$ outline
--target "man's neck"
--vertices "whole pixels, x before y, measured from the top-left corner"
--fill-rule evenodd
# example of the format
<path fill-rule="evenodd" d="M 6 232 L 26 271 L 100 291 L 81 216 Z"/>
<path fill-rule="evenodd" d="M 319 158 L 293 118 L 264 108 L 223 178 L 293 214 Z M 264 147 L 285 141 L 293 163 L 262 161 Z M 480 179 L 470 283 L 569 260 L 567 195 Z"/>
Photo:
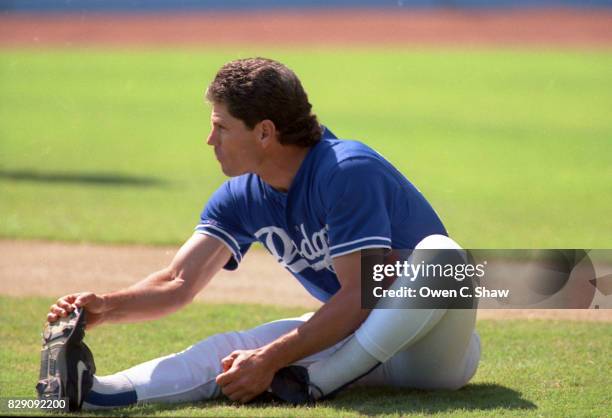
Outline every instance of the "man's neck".
<path fill-rule="evenodd" d="M 277 150 L 270 155 L 262 164 L 259 168 L 256 173 L 261 179 L 275 189 L 282 192 L 287 192 L 291 186 L 292 182 L 296 175 L 310 148 L 306 148 L 293 146 L 280 146 Z"/>

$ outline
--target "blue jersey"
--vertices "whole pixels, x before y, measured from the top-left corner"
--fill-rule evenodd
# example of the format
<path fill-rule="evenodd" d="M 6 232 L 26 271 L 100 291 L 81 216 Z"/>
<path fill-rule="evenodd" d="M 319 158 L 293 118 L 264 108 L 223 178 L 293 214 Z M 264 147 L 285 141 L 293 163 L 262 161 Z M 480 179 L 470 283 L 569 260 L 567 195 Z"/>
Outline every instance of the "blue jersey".
<path fill-rule="evenodd" d="M 360 142 L 336 139 L 326 128 L 322 141 L 311 148 L 301 165 L 287 194 L 271 187 L 255 174 L 247 174 L 227 180 L 213 195 L 203 210 L 197 232 L 213 236 L 221 240 L 232 251 L 232 257 L 224 268 L 232 270 L 236 268 L 253 242 L 258 241 L 316 298 L 325 302 L 341 287 L 332 265 L 332 258 L 367 248 L 413 249 L 420 240 L 431 234 L 447 234 L 442 222 L 422 194 L 396 169 L 378 153 Z"/>

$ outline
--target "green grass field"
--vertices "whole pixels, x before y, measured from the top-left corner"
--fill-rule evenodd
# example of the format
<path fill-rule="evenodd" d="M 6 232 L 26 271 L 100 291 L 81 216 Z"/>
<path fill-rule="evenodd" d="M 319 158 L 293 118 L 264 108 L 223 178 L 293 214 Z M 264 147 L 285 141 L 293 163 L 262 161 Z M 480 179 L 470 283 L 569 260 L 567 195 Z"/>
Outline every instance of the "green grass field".
<path fill-rule="evenodd" d="M 206 199 L 225 180 L 211 151 L 203 144 L 208 132 L 209 109 L 203 102 L 203 91 L 218 67 L 230 59 L 250 55 L 266 55 L 287 63 L 302 79 L 319 118 L 341 137 L 360 139 L 385 155 L 428 196 L 455 238 L 467 248 L 549 247 L 609 248 L 612 229 L 612 54 L 605 52 L 543 52 L 481 51 L 465 52 L 382 50 L 318 51 L 242 50 L 230 54 L 215 50 L 128 52 L 81 51 L 0 51 L 0 237 L 159 244 L 178 244 L 190 235 Z"/>
<path fill-rule="evenodd" d="M 456 392 L 441 391 L 437 392 L 376 388 L 348 390 L 314 408 L 290 408 L 279 406 L 234 406 L 224 400 L 185 405 L 150 405 L 119 410 L 113 414 L 125 416 L 286 416 L 307 417 L 385 415 L 419 415 L 480 417 L 499 416 L 607 416 L 612 406 L 609 371 L 611 366 L 612 324 L 588 322 L 535 321 L 480 321 L 478 327 L 483 343 L 482 359 L 476 376 L 468 386 Z M 301 314 L 300 309 L 281 309 L 268 306 L 240 305 L 207 306 L 196 302 L 184 310 L 158 322 L 102 327 L 89 333 L 85 340 L 95 353 L 99 375 L 112 373 L 152 358 L 181 350 L 206 336 L 232 329 L 245 329 L 266 321 Z M 0 297 L 3 315 L 0 325 L 0 358 L 3 368 L 0 374 L 0 397 L 33 397 L 39 366 L 40 331 L 50 299 Z"/>
<path fill-rule="evenodd" d="M 362 140 L 384 154 L 429 198 L 452 234 L 464 247 L 479 248 L 611 248 L 612 217 L 612 52 L 356 50 L 240 50 L 230 53 L 213 50 L 106 51 L 100 50 L 0 51 L 0 237 L 9 238 L 178 245 L 189 235 L 208 196 L 225 180 L 211 151 L 204 143 L 208 130 L 209 107 L 203 102 L 203 91 L 218 67 L 230 59 L 261 54 L 285 62 L 300 75 L 320 120 L 341 137 Z M 315 408 L 237 407 L 223 401 L 177 406 L 151 405 L 114 412 L 129 416 L 344 416 L 384 415 L 493 416 L 607 416 L 612 407 L 610 388 L 612 324 L 551 321 L 482 321 L 477 325 L 484 345 L 480 369 L 471 384 L 458 392 L 433 392 L 376 388 L 349 390 Z M 255 326 L 266 321 L 299 314 L 302 310 L 250 305 L 195 305 L 156 323 L 103 327 L 90 333 L 86 340 L 96 355 L 99 374 L 109 374 L 148 359 L 178 351 L 210 334 Z M 33 397 L 39 364 L 40 332 L 50 299 L 0 297 L 0 397 Z"/>

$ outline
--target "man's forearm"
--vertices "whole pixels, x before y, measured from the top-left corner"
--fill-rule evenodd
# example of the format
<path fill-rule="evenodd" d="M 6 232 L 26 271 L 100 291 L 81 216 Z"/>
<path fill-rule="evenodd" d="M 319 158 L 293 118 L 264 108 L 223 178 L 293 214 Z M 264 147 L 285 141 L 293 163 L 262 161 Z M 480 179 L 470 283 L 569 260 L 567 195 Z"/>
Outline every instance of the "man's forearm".
<path fill-rule="evenodd" d="M 149 276 L 143 280 L 128 288 L 102 295 L 104 302 L 104 311 L 102 315 L 102 322 L 131 322 L 155 319 L 175 311 L 191 301 L 191 297 L 186 290 L 182 279 L 174 277 L 169 269 L 164 269 Z"/>
<path fill-rule="evenodd" d="M 360 309 L 360 288 L 340 291 L 316 312 L 311 319 L 298 328 L 283 336 L 262 348 L 262 353 L 271 363 L 271 367 L 279 369 L 296 361 L 325 349 L 340 341 L 357 329 L 369 314 L 369 310 Z"/>

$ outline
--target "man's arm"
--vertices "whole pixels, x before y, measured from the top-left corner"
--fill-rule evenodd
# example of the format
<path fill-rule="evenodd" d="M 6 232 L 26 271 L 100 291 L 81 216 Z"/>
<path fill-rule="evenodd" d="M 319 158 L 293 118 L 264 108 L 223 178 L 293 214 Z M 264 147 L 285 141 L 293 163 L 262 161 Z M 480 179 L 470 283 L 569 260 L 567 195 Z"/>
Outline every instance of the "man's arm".
<path fill-rule="evenodd" d="M 277 370 L 294 362 L 329 347 L 338 342 L 355 331 L 367 317 L 370 311 L 361 307 L 361 289 L 360 252 L 355 252 L 334 259 L 334 267 L 341 285 L 340 290 L 309 319 L 306 323 L 275 341 L 263 347 L 263 353 L 274 361 Z"/>
<path fill-rule="evenodd" d="M 369 310 L 361 309 L 360 264 L 360 251 L 334 258 L 334 267 L 342 288 L 304 324 L 267 345 L 255 350 L 236 351 L 222 361 L 225 372 L 217 376 L 217 382 L 222 388 L 223 393 L 231 399 L 241 402 L 247 402 L 268 388 L 276 371 L 298 360 L 320 351 L 338 342 L 355 331 L 369 314 Z"/>
<path fill-rule="evenodd" d="M 130 322 L 148 320 L 161 317 L 177 310 L 192 301 L 195 296 L 225 264 L 231 255 L 229 249 L 218 239 L 203 234 L 194 234 L 179 250 L 168 267 L 152 274 L 141 281 L 127 288 L 101 295 L 89 292 L 77 293 L 62 297 L 51 307 L 47 319 L 52 322 L 72 311 L 75 307 L 84 307 L 88 312 L 88 326 L 97 325 L 106 322 Z"/>

